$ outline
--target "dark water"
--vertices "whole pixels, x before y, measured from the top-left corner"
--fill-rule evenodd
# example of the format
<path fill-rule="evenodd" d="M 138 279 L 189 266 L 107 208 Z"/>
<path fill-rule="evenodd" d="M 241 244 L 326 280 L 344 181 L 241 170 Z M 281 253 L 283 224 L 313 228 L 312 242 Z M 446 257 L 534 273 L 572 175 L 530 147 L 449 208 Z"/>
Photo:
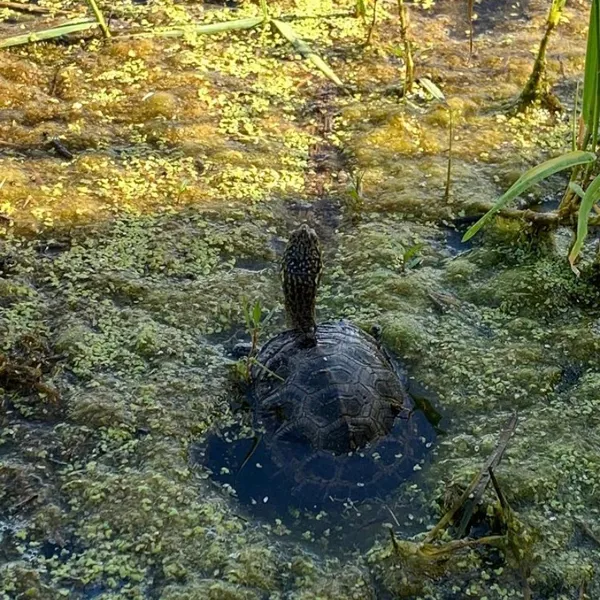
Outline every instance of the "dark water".
<path fill-rule="evenodd" d="M 357 548 L 367 548 L 386 522 L 409 533 L 417 508 L 401 491 L 404 485 L 413 484 L 413 493 L 418 487 L 436 437 L 439 414 L 421 394 L 408 417 L 398 417 L 392 431 L 385 438 L 352 453 L 337 455 L 325 450 L 317 451 L 301 441 L 287 443 L 287 447 L 271 446 L 269 438 L 256 431 L 253 436 L 241 423 L 211 436 L 193 449 L 193 460 L 208 469 L 212 478 L 227 493 L 232 494 L 249 514 L 269 523 L 283 523 L 294 534 L 302 534 L 306 541 L 308 530 L 311 539 L 339 543 L 347 551 Z M 293 453 L 293 461 L 286 461 Z"/>
<path fill-rule="evenodd" d="M 473 12 L 475 16 L 473 20 L 473 29 L 475 37 L 482 34 L 492 34 L 498 31 L 504 31 L 512 25 L 529 21 L 531 12 L 529 0 L 517 2 L 510 0 L 487 0 L 473 3 Z M 430 10 L 423 13 L 431 18 L 438 18 L 442 16 L 451 16 L 447 24 L 449 31 L 454 38 L 465 39 L 469 24 L 469 17 L 467 3 L 435 3 Z"/>

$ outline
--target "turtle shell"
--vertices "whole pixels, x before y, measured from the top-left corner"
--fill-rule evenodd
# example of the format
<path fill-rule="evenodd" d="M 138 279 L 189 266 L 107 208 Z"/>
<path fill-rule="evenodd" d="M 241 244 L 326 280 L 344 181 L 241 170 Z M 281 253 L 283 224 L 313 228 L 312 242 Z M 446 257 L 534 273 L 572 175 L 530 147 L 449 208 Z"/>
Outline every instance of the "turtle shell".
<path fill-rule="evenodd" d="M 319 324 L 316 330 L 316 344 L 306 344 L 304 336 L 296 331 L 286 331 L 269 340 L 259 353 L 252 371 L 251 399 L 256 429 L 263 431 L 263 439 L 279 476 L 289 481 L 292 495 L 305 498 L 309 503 L 329 497 L 359 500 L 391 490 L 410 474 L 425 452 L 426 436 L 421 435 L 424 420 L 412 418 L 412 402 L 396 370 L 373 338 L 352 324 L 343 322 Z"/>

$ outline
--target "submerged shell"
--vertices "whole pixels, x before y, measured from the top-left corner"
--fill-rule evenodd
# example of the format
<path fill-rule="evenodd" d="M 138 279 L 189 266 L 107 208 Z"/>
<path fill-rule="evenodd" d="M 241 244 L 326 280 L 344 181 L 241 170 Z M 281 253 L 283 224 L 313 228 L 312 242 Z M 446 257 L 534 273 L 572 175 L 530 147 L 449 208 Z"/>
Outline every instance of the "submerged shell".
<path fill-rule="evenodd" d="M 296 331 L 286 331 L 272 338 L 262 349 L 253 368 L 252 398 L 256 427 L 262 431 L 276 469 L 292 481 L 291 494 L 308 498 L 340 497 L 358 500 L 393 488 L 404 479 L 424 453 L 423 439 L 419 440 L 419 420 L 411 418 L 412 403 L 398 375 L 373 338 L 349 322 L 319 324 L 316 331 L 316 344 L 306 345 L 304 336 Z"/>

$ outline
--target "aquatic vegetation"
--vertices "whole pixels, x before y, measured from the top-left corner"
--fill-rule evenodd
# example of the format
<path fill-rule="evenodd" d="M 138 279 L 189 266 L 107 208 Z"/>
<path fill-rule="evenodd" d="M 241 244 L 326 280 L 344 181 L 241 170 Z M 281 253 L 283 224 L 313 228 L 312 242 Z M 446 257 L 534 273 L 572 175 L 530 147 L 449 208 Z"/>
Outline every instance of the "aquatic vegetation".
<path fill-rule="evenodd" d="M 362 182 L 365 172 L 360 172 L 351 174 L 347 193 L 344 199 L 345 201 L 345 208 L 350 218 L 354 222 L 360 220 L 362 211 L 365 204 L 365 199 L 363 195 Z"/>
<path fill-rule="evenodd" d="M 309 45 L 301 38 L 297 34 L 291 26 L 284 21 L 270 17 L 266 0 L 261 0 L 262 17 L 254 17 L 204 25 L 189 25 L 184 28 L 176 29 L 155 30 L 148 32 L 137 32 L 132 36 L 143 37 L 163 36 L 168 37 L 182 37 L 192 35 L 206 35 L 250 29 L 260 26 L 266 27 L 271 26 L 277 30 L 294 48 L 298 53 L 312 62 L 315 66 L 338 86 L 343 87 L 343 83 L 335 73 L 323 59 L 311 49 Z M 102 13 L 95 0 L 87 0 L 95 16 L 95 21 L 84 20 L 64 25 L 51 29 L 0 40 L 0 48 L 4 48 L 37 41 L 51 39 L 92 28 L 96 26 L 101 30 L 105 38 L 112 38 L 111 33 Z M 374 16 L 376 10 L 374 6 Z"/>
<path fill-rule="evenodd" d="M 132 598 L 265 598 L 363 600 L 418 590 L 436 600 L 467 596 L 497 600 L 523 597 L 524 583 L 510 556 L 491 546 L 464 547 L 409 578 L 390 541 L 390 523 L 400 549 L 420 541 L 448 509 L 452 490 L 465 491 L 493 448 L 508 416 L 517 407 L 520 421 L 495 478 L 516 520 L 513 530 L 532 534 L 531 592 L 535 598 L 598 597 L 598 460 L 598 274 L 594 264 L 576 279 L 557 253 L 566 253 L 570 242 L 564 229 L 533 233 L 517 219 L 501 216 L 487 226 L 481 245 L 460 246 L 464 223 L 530 167 L 566 150 L 571 121 L 538 108 L 517 116 L 493 113 L 488 106 L 518 96 L 530 74 L 535 35 L 547 18 L 548 6 L 534 1 L 497 20 L 490 4 L 478 5 L 477 49 L 467 70 L 464 7 L 451 3 L 411 6 L 410 41 L 421 72 L 442 91 L 452 109 L 452 193 L 445 199 L 450 112 L 420 87 L 402 104 L 404 61 L 396 6 L 380 2 L 370 46 L 364 47 L 369 22 L 355 16 L 356 1 L 308 0 L 269 2 L 273 17 L 286 20 L 344 81 L 352 94 L 344 94 L 272 27 L 194 35 L 191 24 L 218 26 L 236 19 L 263 19 L 255 2 L 235 8 L 157 0 L 151 3 L 113 2 L 115 22 L 129 33 L 177 30 L 173 37 L 118 38 L 117 24 L 109 44 L 98 36 L 22 45 L 3 51 L 0 67 L 0 166 L 0 351 L 13 367 L 41 368 L 40 382 L 60 392 L 59 405 L 19 379 L 0 383 L 0 555 L 0 596 Z M 276 264 L 286 235 L 302 220 L 313 220 L 323 233 L 326 267 L 317 309 L 320 320 L 347 318 L 366 330 L 380 323 L 384 342 L 409 365 L 415 397 L 438 396 L 444 418 L 429 462 L 382 506 L 344 506 L 339 526 L 327 531 L 328 514 L 290 515 L 290 523 L 255 516 L 225 490 L 213 484 L 203 466 L 190 464 L 190 453 L 215 428 L 225 432 L 243 418 L 232 401 L 229 347 L 249 338 L 242 297 L 260 304 L 260 343 L 284 327 Z M 570 3 L 548 56 L 548 69 L 566 106 L 584 66 L 586 7 Z M 478 515 L 484 533 L 506 536 L 499 499 L 488 485 Z M 530 189 L 526 202 L 543 201 L 563 184 L 556 175 Z M 44 131 L 64 145 L 74 159 L 61 158 L 42 136 Z M 43 0 L 52 11 L 62 23 L 64 2 Z M 23 339 L 42 341 L 38 348 L 24 351 Z M 0 22 L 2 38 L 11 35 L 9 21 Z M 0 8 L 0 19 L 20 17 Z M 452 530 L 434 545 L 452 542 Z"/>
<path fill-rule="evenodd" d="M 404 95 L 411 92 L 413 85 L 415 76 L 414 75 L 415 68 L 413 55 L 412 44 L 408 36 L 409 20 L 408 10 L 403 0 L 398 0 L 398 16 L 400 23 L 400 37 L 403 45 L 405 65 L 404 91 Z"/>
<path fill-rule="evenodd" d="M 251 381 L 251 371 L 252 365 L 257 364 L 256 357 L 259 347 L 259 337 L 262 329 L 274 313 L 270 312 L 263 318 L 263 312 L 261 306 L 260 301 L 256 300 L 251 308 L 246 296 L 242 297 L 242 309 L 247 332 L 250 336 L 250 343 L 249 347 L 245 349 L 247 353 L 246 359 L 242 361 L 244 364 L 237 363 L 237 372 L 241 379 L 247 383 Z M 258 364 L 259 368 L 266 368 L 265 366 Z"/>
<path fill-rule="evenodd" d="M 566 0 L 552 0 L 547 20 L 545 33 L 540 44 L 532 72 L 518 100 L 518 109 L 523 110 L 536 103 L 546 106 L 552 110 L 560 109 L 560 104 L 555 96 L 550 92 L 549 85 L 547 78 L 546 52 L 550 37 L 559 24 L 561 20 Z"/>
<path fill-rule="evenodd" d="M 531 169 L 524 174 L 495 202 L 493 207 L 467 231 L 463 237 L 463 241 L 467 241 L 477 233 L 496 213 L 500 212 L 505 205 L 523 193 L 529 188 L 541 180 L 546 178 L 559 171 L 571 168 L 578 165 L 591 163 L 596 160 L 596 156 L 593 152 L 573 151 L 547 161 Z"/>
<path fill-rule="evenodd" d="M 598 141 L 598 132 L 600 117 L 600 101 L 599 97 L 600 83 L 600 78 L 598 74 L 598 67 L 600 63 L 600 8 L 597 1 L 593 1 L 590 10 L 590 16 L 586 51 L 585 74 L 583 88 L 582 117 L 586 129 L 584 137 L 589 139 L 592 148 L 596 148 Z M 584 139 L 580 145 L 587 148 L 587 144 Z"/>
<path fill-rule="evenodd" d="M 562 223 L 569 223 L 573 212 L 578 211 L 577 235 L 568 257 L 571 266 L 576 275 L 581 274 L 575 265 L 587 236 L 590 212 L 600 198 L 600 176 L 590 182 L 593 166 L 597 158 L 595 153 L 598 143 L 598 131 L 600 120 L 600 79 L 598 75 L 598 66 L 600 62 L 600 9 L 594 0 L 590 9 L 582 110 L 580 120 L 583 130 L 577 141 L 580 150 L 575 150 L 544 162 L 522 175 L 516 183 L 499 198 L 489 211 L 469 229 L 463 237 L 463 241 L 467 241 L 497 213 L 501 211 L 505 205 L 537 182 L 560 170 L 574 167 L 568 188 L 556 213 L 538 218 L 536 214 L 516 211 L 504 214 L 513 218 L 523 217 L 533 222 L 540 222 L 547 226 L 555 227 Z M 564 5 L 561 0 L 552 3 L 548 20 L 547 34 L 542 44 L 534 72 L 521 98 L 521 102 L 529 103 L 532 97 L 548 93 L 540 88 L 545 60 L 545 47 L 549 34 L 558 24 Z M 585 191 L 576 182 L 582 164 L 586 166 L 581 179 L 587 187 Z M 573 201 L 573 197 L 580 198 L 579 206 Z M 572 145 L 576 146 L 575 131 Z M 584 152 L 587 147 L 592 152 Z"/>
<path fill-rule="evenodd" d="M 580 188 L 575 190 L 580 197 L 581 201 L 579 212 L 577 231 L 577 236 L 569 254 L 569 261 L 574 271 L 578 274 L 580 273 L 574 265 L 582 248 L 588 232 L 588 217 L 594 206 L 600 199 L 600 174 L 589 184 L 585 192 Z M 576 184 L 571 183 L 571 186 L 575 186 Z"/>
<path fill-rule="evenodd" d="M 43 40 L 56 38 L 73 33 L 89 30 L 99 26 L 98 21 L 94 19 L 81 19 L 74 22 L 70 23 L 46 30 L 24 34 L 10 38 L 0 40 L 0 49 L 34 42 Z"/>
<path fill-rule="evenodd" d="M 99 27 L 102 33 L 105 38 L 110 38 L 111 34 L 109 29 L 107 25 L 102 12 L 99 8 L 95 0 L 87 0 L 88 3 L 93 12 Z"/>
<path fill-rule="evenodd" d="M 535 537 L 513 512 L 501 489 L 494 473 L 516 428 L 517 419 L 516 412 L 506 424 L 493 450 L 480 471 L 450 506 L 439 522 L 418 542 L 397 539 L 392 528 L 390 528 L 391 548 L 371 552 L 371 561 L 385 561 L 386 565 L 384 579 L 386 587 L 401 597 L 426 593 L 424 573 L 429 580 L 441 578 L 449 568 L 464 568 L 467 561 L 457 559 L 456 555 L 463 550 L 480 546 L 497 547 L 503 551 L 511 567 L 519 571 L 523 582 L 523 597 L 532 598 L 528 580 L 534 561 L 532 548 Z M 485 490 L 491 481 L 500 505 L 498 512 L 492 507 L 482 510 L 490 524 L 491 533 L 475 539 L 465 536 L 466 531 L 471 528 L 475 510 L 480 510 Z M 457 539 L 435 540 L 449 529 L 452 523 Z M 496 516 L 501 523 L 493 524 Z"/>

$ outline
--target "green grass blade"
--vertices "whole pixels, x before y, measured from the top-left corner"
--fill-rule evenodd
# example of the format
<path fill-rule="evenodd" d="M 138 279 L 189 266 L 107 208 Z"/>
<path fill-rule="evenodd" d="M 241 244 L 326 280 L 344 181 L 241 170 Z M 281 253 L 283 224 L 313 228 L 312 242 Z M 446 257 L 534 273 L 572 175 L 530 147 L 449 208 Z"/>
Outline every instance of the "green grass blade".
<path fill-rule="evenodd" d="M 600 63 L 600 28 L 599 24 L 600 12 L 600 0 L 592 0 L 586 52 L 585 69 L 583 93 L 582 114 L 588 131 L 591 132 L 594 128 L 594 114 L 598 118 L 597 106 L 600 101 L 598 97 L 599 85 L 599 79 L 598 74 Z"/>
<path fill-rule="evenodd" d="M 340 87 L 344 87 L 342 82 L 324 60 L 314 53 L 308 44 L 298 36 L 290 25 L 282 21 L 272 18 L 271 22 L 277 29 L 282 36 L 293 45 L 296 51 L 304 57 L 308 59 L 331 80 Z"/>
<path fill-rule="evenodd" d="M 578 106 L 580 86 L 579 80 L 576 84 L 576 91 L 574 101 L 574 107 L 572 117 L 571 127 L 572 143 L 572 149 L 573 151 L 577 150 L 578 142 L 577 124 L 578 122 Z"/>
<path fill-rule="evenodd" d="M 582 248 L 588 232 L 588 216 L 595 203 L 600 200 L 600 174 L 592 181 L 585 192 L 580 206 L 578 215 L 577 236 L 568 258 L 571 267 L 577 275 L 579 271 L 575 268 L 574 264 Z"/>
<path fill-rule="evenodd" d="M 260 302 L 259 300 L 256 300 L 254 305 L 253 307 L 252 316 L 252 320 L 255 327 L 258 327 L 260 324 L 262 311 L 261 307 Z"/>
<path fill-rule="evenodd" d="M 596 82 L 595 90 L 592 121 L 592 150 L 596 151 L 598 142 L 598 131 L 600 123 L 600 0 L 592 0 L 592 4 L 595 9 L 593 16 L 595 17 L 590 28 L 593 31 L 587 34 L 592 35 L 595 41 L 595 59 L 596 73 L 595 84 Z"/>
<path fill-rule="evenodd" d="M 95 0 L 87 0 L 94 14 L 100 28 L 105 38 L 110 38 L 111 34 L 108 27 L 103 15 Z"/>
<path fill-rule="evenodd" d="M 365 0 L 356 0 L 356 17 L 364 19 L 366 16 L 366 9 Z"/>
<path fill-rule="evenodd" d="M 462 239 L 463 243 L 471 238 L 498 212 L 510 201 L 519 196 L 526 190 L 539 181 L 548 177 L 555 173 L 572 167 L 578 165 L 593 162 L 596 158 L 595 154 L 590 152 L 578 151 L 572 151 L 544 162 L 531 169 L 521 176 L 496 202 L 492 208 L 471 227 L 467 231 Z"/>
<path fill-rule="evenodd" d="M 445 97 L 443 93 L 437 85 L 433 83 L 430 79 L 424 77 L 420 77 L 418 82 L 434 99 L 442 102 L 446 101 Z"/>
<path fill-rule="evenodd" d="M 268 8 L 266 0 L 260 0 L 260 5 L 264 20 L 265 18 L 265 21 L 268 17 Z"/>
<path fill-rule="evenodd" d="M 264 22 L 264 17 L 254 17 L 248 18 L 202 25 L 196 25 L 145 32 L 134 34 L 128 34 L 117 37 L 131 39 L 129 38 L 172 37 L 182 37 L 190 34 L 207 35 L 225 32 L 248 29 L 254 28 Z"/>
<path fill-rule="evenodd" d="M 204 25 L 197 25 L 192 27 L 190 30 L 197 34 L 211 34 L 223 32 L 240 30 L 253 28 L 260 24 L 265 20 L 262 16 L 260 17 L 254 17 Z"/>
<path fill-rule="evenodd" d="M 575 182 L 571 181 L 568 186 L 572 191 L 578 195 L 580 199 L 583 199 L 585 193 L 581 186 Z"/>
<path fill-rule="evenodd" d="M 244 316 L 247 329 L 248 329 L 249 332 L 251 328 L 251 322 L 249 308 L 249 302 L 247 297 L 243 295 L 242 300 L 242 311 Z"/>
<path fill-rule="evenodd" d="M 98 27 L 98 22 L 94 19 L 84 19 L 75 21 L 53 28 L 29 33 L 0 40 L 0 48 L 4 48 L 19 45 L 51 39 L 78 32 Z"/>

